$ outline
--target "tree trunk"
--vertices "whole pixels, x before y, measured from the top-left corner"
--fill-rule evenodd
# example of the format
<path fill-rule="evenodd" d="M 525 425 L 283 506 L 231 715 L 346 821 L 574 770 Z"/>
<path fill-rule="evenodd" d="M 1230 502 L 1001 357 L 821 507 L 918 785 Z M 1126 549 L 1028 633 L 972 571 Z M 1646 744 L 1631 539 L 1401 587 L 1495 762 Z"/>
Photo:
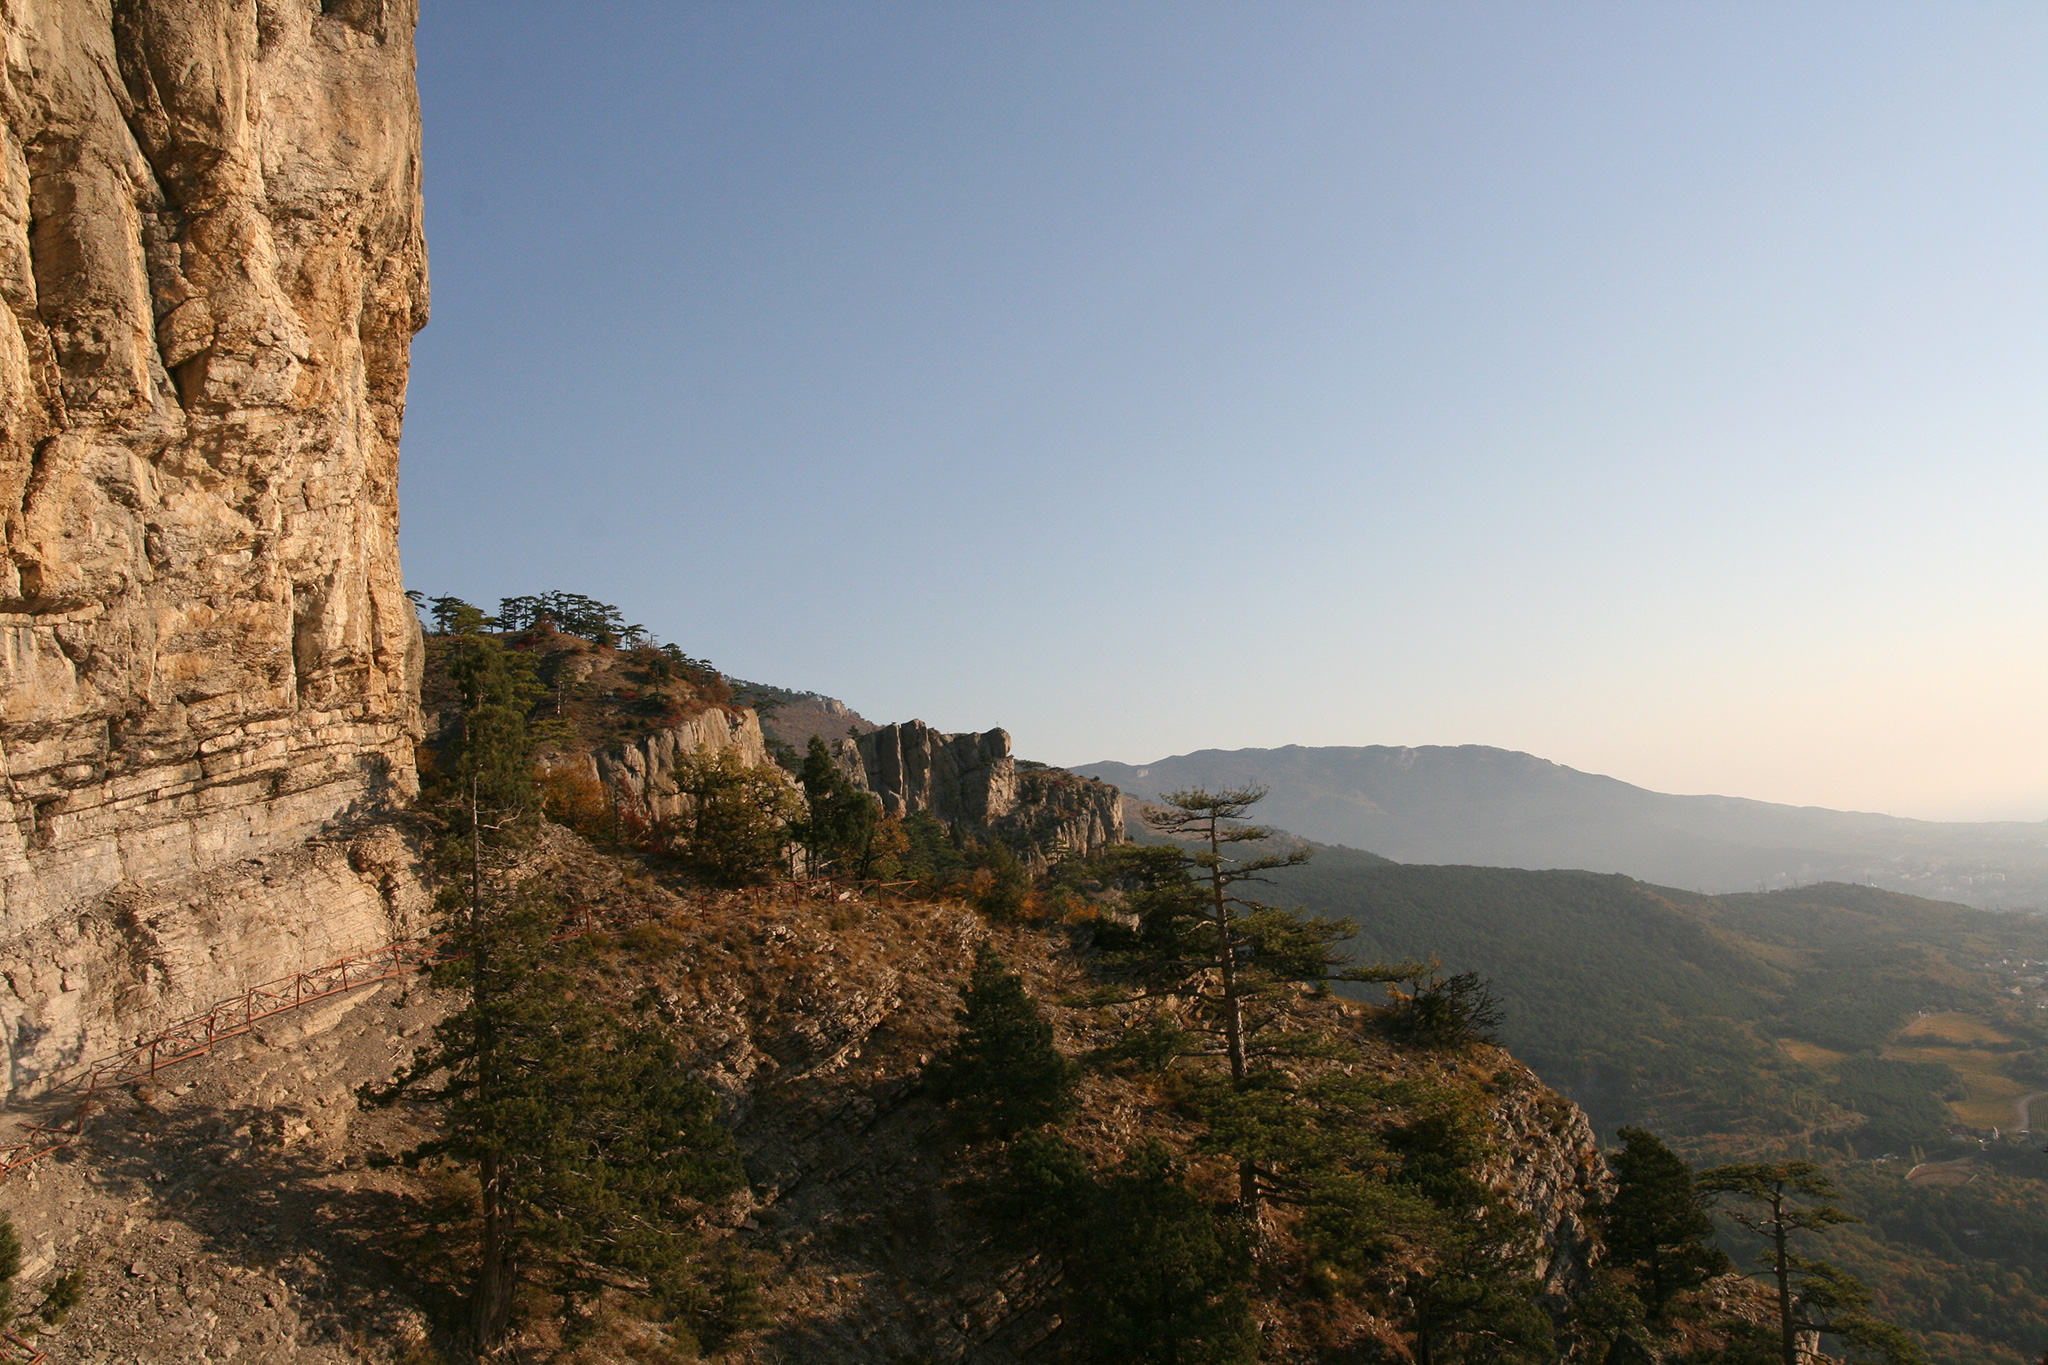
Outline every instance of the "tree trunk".
<path fill-rule="evenodd" d="M 473 1295 L 474 1331 L 478 1350 L 489 1351 L 501 1340 L 509 1326 L 514 1284 L 514 1273 L 508 1211 L 503 1196 L 502 1175 L 496 1153 L 487 1153 L 481 1162 L 480 1175 L 483 1215 L 479 1265 Z"/>
<path fill-rule="evenodd" d="M 1773 1199 L 1772 1204 L 1771 1236 L 1774 1252 L 1773 1270 L 1778 1290 L 1782 1359 L 1783 1365 L 1798 1365 L 1799 1352 L 1792 1311 L 1792 1294 L 1788 1250 L 1788 1232 L 1782 1210 L 1782 1199 Z"/>
<path fill-rule="evenodd" d="M 1230 905 L 1219 861 L 1210 868 L 1213 902 L 1212 912 L 1217 933 L 1218 959 L 1222 984 L 1226 1046 L 1233 1084 L 1242 1088 L 1248 1069 L 1234 939 L 1230 931 Z M 1256 1166 L 1252 1159 L 1246 1158 L 1239 1161 L 1239 1205 L 1246 1216 L 1256 1225 L 1260 1210 L 1260 1197 Z M 1212 853 L 1220 859 L 1219 825 L 1212 817 L 1209 830 Z"/>
<path fill-rule="evenodd" d="M 1238 987 L 1235 945 L 1230 929 L 1230 905 L 1220 863 L 1210 869 L 1212 883 L 1213 915 L 1217 933 L 1218 957 L 1222 982 L 1226 1044 L 1233 1082 L 1241 1086 L 1246 1078 L 1247 1066 L 1240 993 Z M 1220 846 L 1213 821 L 1211 831 L 1212 852 L 1220 856 Z"/>
<path fill-rule="evenodd" d="M 480 1163 L 482 1227 L 477 1274 L 472 1297 L 473 1327 L 477 1349 L 487 1352 L 501 1340 L 509 1325 L 512 1305 L 513 1273 L 510 1214 L 504 1194 L 504 1176 L 492 1133 Z M 472 851 L 470 920 L 473 939 L 471 1007 L 475 1014 L 475 1037 L 478 1094 L 488 1103 L 495 1089 L 496 1060 L 485 919 L 478 786 L 473 778 L 471 795 Z"/>

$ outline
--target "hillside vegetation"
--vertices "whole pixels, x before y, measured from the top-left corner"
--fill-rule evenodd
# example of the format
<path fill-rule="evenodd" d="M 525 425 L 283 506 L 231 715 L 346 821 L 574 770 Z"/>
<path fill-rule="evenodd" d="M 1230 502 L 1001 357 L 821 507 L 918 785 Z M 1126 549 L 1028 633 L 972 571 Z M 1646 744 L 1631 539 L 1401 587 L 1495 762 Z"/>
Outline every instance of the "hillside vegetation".
<path fill-rule="evenodd" d="M 427 687 L 441 714 L 420 800 L 448 938 L 429 980 L 448 1010 L 387 1081 L 359 1088 L 362 1104 L 411 1116 L 422 1139 L 388 1156 L 431 1175 L 427 1186 L 386 1185 L 406 1228 L 380 1278 L 420 1286 L 430 1351 L 514 1349 L 562 1359 L 781 1358 L 1248 1362 L 1258 1360 L 1595 1361 L 1626 1336 L 1702 1363 L 1758 1326 L 1756 1293 L 1717 1271 L 1658 1293 L 1653 1327 L 1634 1271 L 1596 1266 L 1610 1181 L 1582 1117 L 1491 1041 L 1495 1009 L 1476 978 L 1416 979 L 1412 964 L 1347 968 L 1341 922 L 1237 900 L 1227 889 L 1247 871 L 1300 862 L 1293 849 L 1233 871 L 1169 845 L 1121 846 L 1027 876 L 1017 850 L 906 820 L 890 825 L 813 742 L 794 774 L 718 761 L 683 780 L 680 811 L 645 826 L 558 806 L 545 748 L 602 744 L 693 707 L 732 705 L 726 681 L 697 662 L 639 640 L 603 604 L 552 594 L 591 618 L 570 632 L 546 614 L 497 618 L 442 598 Z M 1187 799 L 1182 824 L 1228 849 L 1259 836 L 1230 827 L 1247 797 Z M 1411 989 L 1382 1002 L 1343 998 L 1333 983 L 1407 980 Z M 884 828 L 894 883 L 865 877 Z"/>
<path fill-rule="evenodd" d="M 1504 1041 L 1549 1082 L 1584 1106 L 1605 1139 L 1626 1123 L 1655 1129 L 1699 1162 L 1800 1155 L 1824 1163 L 1846 1188 L 1846 1207 L 1868 1221 L 1832 1234 L 1845 1263 L 1872 1281 L 1886 1306 L 1950 1365 L 2016 1365 L 2048 1348 L 2048 1156 L 2013 1134 L 2016 1100 L 2048 1086 L 2047 919 L 1934 902 L 1865 887 L 1827 884 L 1777 892 L 1708 896 L 1590 872 L 1396 864 L 1353 849 L 1321 847 L 1308 865 L 1275 873 L 1281 895 L 1348 918 L 1360 931 L 1350 950 L 1369 960 L 1436 955 L 1450 971 L 1476 970 L 1490 980 L 1505 1007 Z"/>

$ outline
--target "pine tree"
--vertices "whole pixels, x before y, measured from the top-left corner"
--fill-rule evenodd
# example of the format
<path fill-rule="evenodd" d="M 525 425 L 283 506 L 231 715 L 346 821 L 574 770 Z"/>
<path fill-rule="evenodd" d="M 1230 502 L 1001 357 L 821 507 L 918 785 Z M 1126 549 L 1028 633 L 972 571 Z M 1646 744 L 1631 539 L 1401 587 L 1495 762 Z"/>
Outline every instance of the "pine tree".
<path fill-rule="evenodd" d="M 1414 1340 L 1416 1365 L 1433 1365 L 1448 1354 L 1455 1359 L 1521 1365 L 1544 1365 L 1556 1359 L 1552 1324 L 1540 1302 L 1542 1285 L 1528 1272 L 1532 1235 L 1528 1218 L 1497 1199 L 1486 1206 L 1484 1216 L 1447 1222 L 1430 1240 L 1427 1261 L 1406 1278 L 1406 1324 Z"/>
<path fill-rule="evenodd" d="M 1062 1316 L 1073 1335 L 1072 1358 L 1109 1365 L 1245 1365 L 1257 1358 L 1259 1337 L 1246 1290 L 1254 1268 L 1241 1221 L 1188 1189 L 1182 1165 L 1156 1140 L 1132 1149 L 1114 1169 L 1098 1175 L 1078 1149 L 1055 1134 L 1027 1133 L 1009 1149 L 1003 1175 L 986 1197 L 986 1211 L 1006 1238 L 1058 1259 L 1062 1272 Z"/>
<path fill-rule="evenodd" d="M 532 658 L 473 628 L 460 631 L 448 644 L 448 669 L 462 696 L 460 730 L 452 746 L 452 768 L 426 797 L 457 828 L 492 844 L 515 843 L 538 822 L 541 802 L 534 761 L 534 742 L 527 722 L 532 708 L 545 694 Z M 487 827 L 478 832 L 473 824 L 481 819 Z"/>
<path fill-rule="evenodd" d="M 1056 1049 L 1052 1027 L 1026 990 L 1021 977 L 1006 970 L 1001 958 L 985 943 L 978 947 L 974 968 L 955 1016 L 961 1027 L 955 1042 L 926 1072 L 931 1094 L 952 1106 L 956 1126 L 968 1140 L 1006 1140 L 1028 1130 L 1072 1117 L 1080 1069 Z"/>
<path fill-rule="evenodd" d="M 410 1095 L 443 1105 L 443 1135 L 407 1153 L 409 1161 L 448 1160 L 476 1174 L 481 1216 L 470 1305 L 474 1340 L 482 1350 L 496 1345 L 508 1328 L 516 1288 L 524 1277 L 543 1277 L 559 1293 L 574 1297 L 623 1275 L 638 1281 L 653 1301 L 707 1325 L 733 1318 L 745 1284 L 701 1265 L 691 1223 L 699 1204 L 740 1187 L 743 1177 L 731 1137 L 716 1121 L 714 1098 L 659 1031 L 600 1013 L 573 971 L 580 948 L 555 944 L 562 909 L 538 884 L 510 885 L 509 863 L 539 821 L 540 803 L 527 715 L 538 693 L 529 659 L 471 627 L 445 644 L 464 705 L 448 769 L 434 778 L 425 795 L 449 831 L 436 852 L 445 879 L 439 900 L 446 954 L 431 976 L 435 986 L 458 993 L 459 1005 L 390 1085 L 363 1089 L 364 1104 L 384 1105 Z"/>
<path fill-rule="evenodd" d="M 1442 976 L 1433 963 L 1425 967 L 1409 968 L 1417 974 L 1403 977 L 1407 990 L 1392 985 L 1388 1022 L 1396 1036 L 1425 1048 L 1460 1049 L 1479 1043 L 1492 1043 L 1505 1017 L 1487 982 L 1474 971 Z"/>
<path fill-rule="evenodd" d="M 1609 1158 L 1618 1183 L 1612 1197 L 1601 1206 L 1596 1215 L 1608 1246 L 1611 1264 L 1634 1272 L 1638 1294 L 1654 1322 L 1664 1320 L 1671 1297 L 1730 1269 L 1728 1257 L 1710 1244 L 1715 1231 L 1707 1194 L 1696 1187 L 1690 1167 L 1653 1133 L 1635 1126 L 1618 1130 L 1624 1146 Z"/>
<path fill-rule="evenodd" d="M 718 884 L 739 885 L 768 880 L 781 868 L 793 833 L 800 830 L 804 816 L 801 801 L 777 768 L 748 766 L 730 749 L 715 754 L 686 756 L 676 764 L 676 785 L 691 801 L 681 820 L 676 852 L 696 871 Z"/>
<path fill-rule="evenodd" d="M 383 1105 L 408 1096 L 443 1105 L 443 1135 L 408 1152 L 407 1161 L 450 1160 L 477 1173 L 483 1213 L 471 1306 L 475 1341 L 486 1349 L 503 1338 L 520 1279 L 542 1270 L 558 1294 L 588 1293 L 617 1271 L 644 1281 L 650 1298 L 674 1311 L 709 1311 L 692 1216 L 700 1204 L 744 1185 L 733 1138 L 717 1123 L 715 1098 L 658 1031 L 600 1012 L 570 969 L 572 953 L 551 940 L 562 915 L 551 898 L 529 886 L 479 915 L 459 918 L 451 935 L 448 958 L 432 973 L 436 987 L 460 992 L 462 1002 L 392 1084 L 364 1092 L 365 1103 Z"/>
<path fill-rule="evenodd" d="M 1114 963 L 1132 976 L 1194 1002 L 1219 1042 L 1231 1088 L 1247 1093 L 1261 1082 L 1254 1072 L 1262 1053 L 1289 1052 L 1302 1041 L 1275 1029 L 1279 1012 L 1261 1009 L 1262 1001 L 1296 983 L 1331 981 L 1384 982 L 1420 971 L 1419 965 L 1339 969 L 1335 945 L 1355 932 L 1347 923 L 1269 905 L 1243 894 L 1244 885 L 1266 881 L 1265 873 L 1307 862 L 1307 848 L 1241 858 L 1232 850 L 1275 838 L 1274 830 L 1242 823 L 1250 808 L 1267 794 L 1260 786 L 1216 792 L 1195 788 L 1170 793 L 1160 805 L 1141 808 L 1146 824 L 1175 842 L 1118 851 L 1118 870 L 1130 888 L 1125 900 L 1138 918 L 1137 931 L 1126 936 L 1109 927 L 1098 934 Z M 1239 1152 L 1239 1207 L 1255 1219 L 1270 1172 L 1262 1173 L 1255 1151 Z"/>
<path fill-rule="evenodd" d="M 429 599 L 430 614 L 437 634 L 444 635 L 476 634 L 495 624 L 495 619 L 487 616 L 482 609 L 457 597 L 446 595 Z"/>
<path fill-rule="evenodd" d="M 1218 986 L 1209 996 L 1220 1024 L 1232 1081 L 1243 1083 L 1249 1066 L 1244 1013 L 1246 1000 L 1258 987 L 1248 961 L 1261 945 L 1251 932 L 1252 918 L 1272 908 L 1236 893 L 1239 884 L 1266 880 L 1259 874 L 1308 861 L 1306 848 L 1241 860 L 1226 851 L 1241 844 L 1271 839 L 1275 831 L 1241 823 L 1247 811 L 1267 794 L 1260 786 L 1213 793 L 1197 788 L 1167 794 L 1163 805 L 1140 808 L 1149 828 L 1192 847 L 1165 846 L 1184 884 L 1164 883 L 1144 909 L 1144 927 L 1156 940 L 1202 972 L 1216 971 Z M 1256 1192 L 1247 1189 L 1245 1203 L 1255 1204 Z"/>
<path fill-rule="evenodd" d="M 822 737 L 812 735 L 798 776 L 809 808 L 800 826 L 800 836 L 814 873 L 834 869 L 865 875 L 881 815 L 880 804 L 871 793 L 861 790 L 833 760 Z"/>
<path fill-rule="evenodd" d="M 1811 1161 L 1736 1163 L 1710 1169 L 1699 1176 L 1698 1188 L 1706 1193 L 1736 1196 L 1750 1205 L 1730 1211 L 1731 1219 L 1766 1242 L 1758 1260 L 1772 1278 L 1779 1315 L 1779 1348 L 1783 1365 L 1801 1365 L 1798 1337 L 1807 1331 L 1840 1337 L 1854 1358 L 1881 1361 L 1891 1365 L 1917 1365 L 1925 1358 L 1904 1332 L 1869 1315 L 1870 1293 L 1860 1282 L 1826 1262 L 1806 1258 L 1793 1248 L 1793 1236 L 1860 1221 L 1831 1204 L 1837 1193 L 1830 1178 Z"/>
<path fill-rule="evenodd" d="M 1091 1214 L 1078 1225 L 1087 1235 L 1068 1249 L 1067 1266 L 1070 1306 L 1084 1339 L 1082 1359 L 1106 1365 L 1237 1365 L 1257 1360 L 1259 1336 L 1244 1287 L 1251 1277 L 1251 1257 L 1233 1219 L 1223 1218 L 1186 1186 L 1181 1168 L 1164 1146 L 1150 1141 L 1127 1155 L 1119 1168 L 1093 1186 Z"/>

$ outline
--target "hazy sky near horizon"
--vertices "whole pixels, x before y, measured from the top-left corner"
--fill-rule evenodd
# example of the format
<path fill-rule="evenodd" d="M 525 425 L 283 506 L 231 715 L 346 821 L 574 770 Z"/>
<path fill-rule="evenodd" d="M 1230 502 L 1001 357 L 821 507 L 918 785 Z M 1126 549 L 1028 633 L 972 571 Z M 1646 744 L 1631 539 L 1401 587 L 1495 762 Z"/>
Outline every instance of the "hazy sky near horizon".
<path fill-rule="evenodd" d="M 872 719 L 1011 730 L 1020 755 L 1064 763 L 1282 744 L 1499 744 L 1652 787 L 1943 818 L 2048 818 L 2048 5 L 2020 4 L 711 4 L 436 0 L 418 30 L 434 313 L 415 343 L 401 487 L 407 583 L 480 601 L 556 588 L 593 594 L 733 675 L 839 695 Z"/>

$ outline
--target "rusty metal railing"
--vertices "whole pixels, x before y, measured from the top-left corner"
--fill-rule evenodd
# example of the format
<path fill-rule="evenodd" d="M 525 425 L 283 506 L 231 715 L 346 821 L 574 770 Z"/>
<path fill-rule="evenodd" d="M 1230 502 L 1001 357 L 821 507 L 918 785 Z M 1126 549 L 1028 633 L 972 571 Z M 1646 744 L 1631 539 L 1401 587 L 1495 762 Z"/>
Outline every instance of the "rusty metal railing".
<path fill-rule="evenodd" d="M 76 1094 L 68 1112 L 50 1122 L 24 1125 L 21 1139 L 0 1143 L 0 1179 L 63 1148 L 79 1136 L 100 1092 L 154 1077 L 165 1067 L 207 1054 L 224 1041 L 247 1034 L 264 1021 L 315 1002 L 421 971 L 442 958 L 447 938 L 443 935 L 395 942 L 262 984 L 139 1038 L 133 1046 L 95 1062 L 43 1092 L 43 1096 Z M 641 907 L 603 912 L 582 905 L 569 911 L 554 938 L 565 939 L 609 930 L 618 918 L 636 919 Z"/>
<path fill-rule="evenodd" d="M 70 1092 L 77 1096 L 64 1116 L 47 1123 L 25 1125 L 21 1140 L 0 1143 L 0 1179 L 49 1155 L 78 1138 L 100 1092 L 155 1076 L 162 1068 L 206 1054 L 223 1041 L 249 1033 L 259 1023 L 310 1003 L 415 972 L 438 958 L 444 938 L 436 937 L 395 942 L 259 985 L 138 1039 L 134 1046 L 97 1061 L 44 1092 L 45 1097 Z"/>

